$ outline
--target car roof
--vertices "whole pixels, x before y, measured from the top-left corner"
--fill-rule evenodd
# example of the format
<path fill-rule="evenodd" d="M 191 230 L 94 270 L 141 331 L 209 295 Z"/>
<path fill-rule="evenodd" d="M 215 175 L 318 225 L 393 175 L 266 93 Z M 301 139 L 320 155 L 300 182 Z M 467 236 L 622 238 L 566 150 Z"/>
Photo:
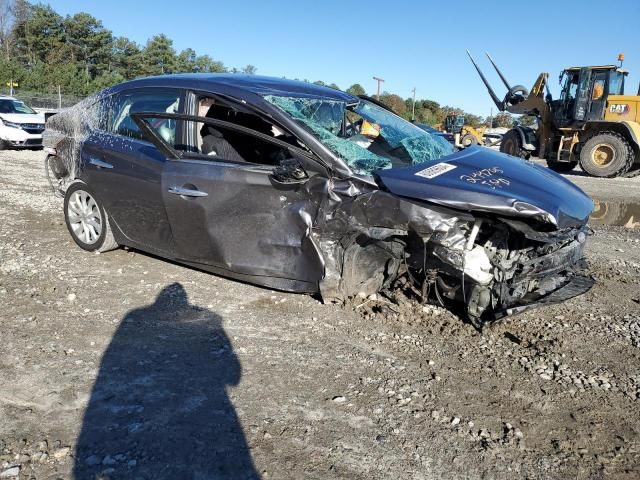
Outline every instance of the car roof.
<path fill-rule="evenodd" d="M 139 87 L 174 87 L 189 88 L 214 91 L 221 87 L 227 90 L 234 90 L 248 92 L 259 95 L 271 95 L 320 97 L 332 100 L 348 102 L 357 102 L 358 98 L 344 92 L 331 88 L 297 80 L 254 75 L 231 74 L 193 73 L 175 74 L 141 78 L 122 83 L 112 88 L 112 92 Z"/>
<path fill-rule="evenodd" d="M 0 95 L 0 99 L 16 100 L 16 98 L 12 96 L 6 95 Z"/>

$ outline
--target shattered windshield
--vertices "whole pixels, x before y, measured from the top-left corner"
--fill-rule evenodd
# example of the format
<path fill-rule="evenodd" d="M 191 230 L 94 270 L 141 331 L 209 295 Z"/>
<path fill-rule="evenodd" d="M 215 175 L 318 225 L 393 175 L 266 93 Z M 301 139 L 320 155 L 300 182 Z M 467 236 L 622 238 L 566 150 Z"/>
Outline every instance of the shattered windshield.
<path fill-rule="evenodd" d="M 453 153 L 453 148 L 445 139 L 427 132 L 385 109 L 365 100 L 352 105 L 345 102 L 316 97 L 293 97 L 269 95 L 264 98 L 278 107 L 311 130 L 318 139 L 333 152 L 344 160 L 355 173 L 363 175 L 371 175 L 377 170 L 425 163 Z"/>

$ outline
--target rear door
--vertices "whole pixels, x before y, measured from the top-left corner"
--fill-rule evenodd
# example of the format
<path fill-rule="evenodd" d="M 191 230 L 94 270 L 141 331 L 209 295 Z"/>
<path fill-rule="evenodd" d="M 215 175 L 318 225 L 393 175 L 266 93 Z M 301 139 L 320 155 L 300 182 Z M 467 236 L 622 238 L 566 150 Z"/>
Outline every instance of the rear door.
<path fill-rule="evenodd" d="M 322 171 L 322 167 L 301 150 L 259 132 L 222 122 L 207 121 L 221 133 L 242 141 L 244 152 L 254 149 L 257 156 L 239 161 L 232 161 L 220 155 L 208 156 L 192 151 L 180 151 L 180 146 L 163 143 L 172 159 L 166 162 L 162 176 L 162 193 L 173 234 L 177 257 L 182 260 L 215 267 L 245 276 L 251 280 L 285 289 L 315 291 L 324 273 L 323 260 L 312 238 L 312 224 L 317 212 L 317 206 L 306 186 L 313 179 L 303 179 L 294 183 L 278 183 L 273 176 L 274 167 L 283 160 L 303 165 L 308 175 L 312 176 Z M 155 118 L 145 118 L 144 122 L 151 129 Z M 185 124 L 195 122 L 183 120 L 185 132 L 191 129 Z M 299 282 L 293 287 L 291 281 Z"/>
<path fill-rule="evenodd" d="M 104 204 L 110 218 L 127 238 L 130 245 L 154 252 L 171 254 L 173 250 L 171 231 L 163 200 L 161 185 L 166 156 L 157 146 L 145 139 L 130 114 L 142 111 L 179 111 L 183 94 L 180 90 L 164 88 L 145 88 L 125 91 L 105 99 L 102 108 L 103 128 L 94 131 L 85 142 L 81 153 L 84 167 L 84 173 L 90 185 Z M 163 125 L 157 125 L 161 130 Z"/>

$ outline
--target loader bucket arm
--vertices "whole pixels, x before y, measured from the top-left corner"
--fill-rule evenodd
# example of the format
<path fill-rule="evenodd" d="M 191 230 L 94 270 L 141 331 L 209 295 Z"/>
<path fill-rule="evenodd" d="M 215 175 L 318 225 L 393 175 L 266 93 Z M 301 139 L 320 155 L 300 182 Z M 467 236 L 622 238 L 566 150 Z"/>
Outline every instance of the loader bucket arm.
<path fill-rule="evenodd" d="M 505 77 L 495 63 L 492 58 L 489 54 L 485 52 L 485 54 L 496 71 L 502 81 L 507 89 L 507 90 L 511 90 L 513 88 L 509 84 Z"/>
<path fill-rule="evenodd" d="M 499 99 L 490 85 L 488 81 L 467 49 L 467 53 L 471 61 L 479 75 L 481 79 L 485 85 L 491 97 L 499 111 L 504 111 L 505 107 L 504 103 Z"/>
<path fill-rule="evenodd" d="M 538 77 L 533 86 L 531 90 L 531 95 L 536 96 L 543 97 L 546 87 L 548 92 L 547 84 L 547 80 L 549 75 L 550 74 L 542 72 Z"/>

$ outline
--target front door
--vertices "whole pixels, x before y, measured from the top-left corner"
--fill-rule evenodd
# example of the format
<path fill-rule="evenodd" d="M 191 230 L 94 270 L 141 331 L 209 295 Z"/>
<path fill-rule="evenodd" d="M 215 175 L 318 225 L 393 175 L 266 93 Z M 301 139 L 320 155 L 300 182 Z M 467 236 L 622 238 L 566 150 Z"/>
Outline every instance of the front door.
<path fill-rule="evenodd" d="M 607 82 L 608 71 L 593 71 L 591 77 L 591 98 L 585 120 L 588 121 L 602 120 L 604 116 L 604 111 L 606 106 L 607 90 L 608 87 Z"/>
<path fill-rule="evenodd" d="M 584 121 L 586 118 L 590 101 L 591 83 L 591 71 L 585 67 L 580 69 L 579 81 L 576 100 L 575 102 L 574 119 L 577 121 Z"/>
<path fill-rule="evenodd" d="M 270 176 L 274 167 L 186 158 L 167 162 L 163 175 L 162 187 L 166 208 L 172 228 L 178 258 L 198 263 L 215 266 L 238 274 L 296 280 L 316 284 L 322 278 L 323 268 L 318 252 L 310 237 L 316 208 L 303 184 L 293 187 L 281 187 L 273 184 Z"/>
<path fill-rule="evenodd" d="M 279 139 L 268 135 L 269 129 L 261 128 L 260 132 L 246 126 L 260 127 L 259 119 L 230 114 L 220 107 L 224 121 L 197 117 L 185 115 L 145 115 L 137 117 L 137 121 L 171 158 L 164 164 L 161 189 L 174 240 L 177 259 L 226 271 L 255 282 L 286 290 L 315 291 L 324 274 L 323 259 L 311 236 L 321 193 L 312 194 L 308 187 L 315 174 L 326 173 L 312 155 L 296 146 L 294 140 L 282 134 Z M 181 130 L 212 134 L 211 138 L 202 137 L 198 144 L 184 147 L 179 140 L 172 143 L 161 137 L 153 125 L 162 117 L 170 117 L 183 126 Z M 293 171 L 303 175 L 290 181 L 273 175 L 275 166 L 294 166 Z M 245 126 L 230 124 L 229 119 L 243 120 Z"/>

